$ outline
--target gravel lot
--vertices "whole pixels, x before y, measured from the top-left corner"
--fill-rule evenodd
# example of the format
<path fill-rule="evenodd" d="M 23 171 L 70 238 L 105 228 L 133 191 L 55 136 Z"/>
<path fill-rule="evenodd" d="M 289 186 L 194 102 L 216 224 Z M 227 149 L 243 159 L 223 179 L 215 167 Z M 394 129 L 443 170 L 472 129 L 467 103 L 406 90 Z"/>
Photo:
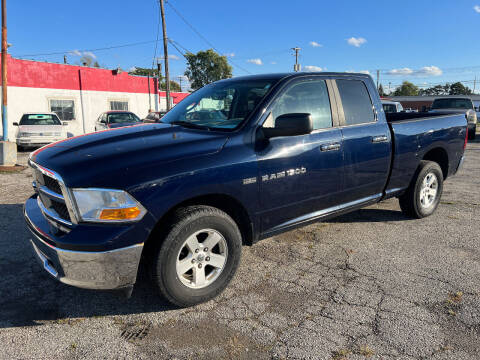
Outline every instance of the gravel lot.
<path fill-rule="evenodd" d="M 32 192 L 30 171 L 0 176 L 0 359 L 42 359 L 109 358 L 210 359 L 214 358 L 267 359 L 299 358 L 324 359 L 479 359 L 480 348 L 480 141 L 468 145 L 466 160 L 460 173 L 445 184 L 442 202 L 436 214 L 424 220 L 411 220 L 403 217 L 395 199 L 331 220 L 265 240 L 251 247 L 245 247 L 240 268 L 233 283 L 220 297 L 208 303 L 189 309 L 175 309 L 149 290 L 147 281 L 142 277 L 129 301 L 110 293 L 77 289 L 54 281 L 43 271 L 35 260 L 28 240 L 30 236 L 23 222 L 22 205 Z M 25 152 L 19 159 L 25 164 L 27 156 Z"/>

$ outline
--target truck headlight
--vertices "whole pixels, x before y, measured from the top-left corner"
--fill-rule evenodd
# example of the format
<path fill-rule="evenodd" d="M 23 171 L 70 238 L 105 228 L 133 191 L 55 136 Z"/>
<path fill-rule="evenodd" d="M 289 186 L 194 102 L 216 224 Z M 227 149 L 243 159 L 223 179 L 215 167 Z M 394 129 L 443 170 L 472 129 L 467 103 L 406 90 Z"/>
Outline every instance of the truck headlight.
<path fill-rule="evenodd" d="M 89 222 L 130 222 L 140 220 L 146 212 L 144 207 L 130 195 L 126 192 L 121 190 L 103 189 L 72 189 L 73 194 L 81 220 Z"/>

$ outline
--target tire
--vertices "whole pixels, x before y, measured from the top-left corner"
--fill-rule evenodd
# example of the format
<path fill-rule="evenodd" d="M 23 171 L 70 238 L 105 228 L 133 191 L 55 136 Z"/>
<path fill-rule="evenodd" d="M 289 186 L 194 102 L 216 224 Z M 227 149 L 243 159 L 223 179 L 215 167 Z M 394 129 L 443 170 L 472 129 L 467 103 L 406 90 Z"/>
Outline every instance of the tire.
<path fill-rule="evenodd" d="M 153 251 L 150 267 L 150 273 L 153 284 L 157 289 L 169 302 L 180 307 L 186 307 L 205 302 L 219 295 L 231 281 L 238 267 L 241 257 L 242 237 L 237 225 L 231 217 L 219 209 L 208 206 L 192 206 L 177 210 L 169 223 L 171 224 L 162 242 Z M 215 244 L 212 248 L 208 248 L 208 244 Z M 198 253 L 194 251 L 198 248 Z"/>
<path fill-rule="evenodd" d="M 468 130 L 468 140 L 475 140 L 476 134 L 476 126 L 472 129 Z"/>
<path fill-rule="evenodd" d="M 422 160 L 409 187 L 405 193 L 399 197 L 399 201 L 402 212 L 407 216 L 414 218 L 423 218 L 431 215 L 434 213 L 440 202 L 443 189 L 443 174 L 439 165 L 435 162 Z M 430 181 L 431 185 L 427 185 Z"/>

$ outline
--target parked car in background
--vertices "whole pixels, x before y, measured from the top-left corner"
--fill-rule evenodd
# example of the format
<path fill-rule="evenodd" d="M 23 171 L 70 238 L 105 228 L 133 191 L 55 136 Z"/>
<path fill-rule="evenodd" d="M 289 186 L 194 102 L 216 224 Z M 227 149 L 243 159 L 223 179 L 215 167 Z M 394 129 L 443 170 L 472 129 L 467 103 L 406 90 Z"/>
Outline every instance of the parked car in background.
<path fill-rule="evenodd" d="M 418 109 L 408 108 L 407 107 L 404 111 L 407 113 L 413 113 L 418 112 Z"/>
<path fill-rule="evenodd" d="M 465 113 L 467 118 L 468 126 L 468 139 L 471 140 L 475 139 L 476 128 L 477 120 L 477 114 L 471 98 L 453 97 L 442 97 L 434 100 L 431 107 L 431 112 L 454 113 Z"/>
<path fill-rule="evenodd" d="M 140 118 L 132 112 L 124 111 L 118 111 L 115 110 L 102 113 L 98 118 L 95 123 L 95 131 L 97 131 L 127 126 L 136 125 L 142 122 Z"/>
<path fill-rule="evenodd" d="M 41 146 L 68 138 L 64 126 L 68 124 L 66 122 L 62 124 L 58 117 L 55 113 L 27 113 L 21 116 L 20 123 L 14 122 L 13 125 L 18 127 L 16 134 L 16 142 L 19 149 L 30 147 L 37 147 Z"/>
<path fill-rule="evenodd" d="M 144 119 L 141 120 L 145 123 L 156 123 L 160 122 L 161 118 L 168 112 L 166 111 L 158 111 L 154 112 L 150 112 Z"/>
<path fill-rule="evenodd" d="M 382 106 L 384 110 L 385 113 L 397 113 L 402 112 L 404 111 L 403 107 L 400 102 L 393 101 L 389 100 L 383 100 L 382 98 L 381 103 L 382 101 Z"/>
<path fill-rule="evenodd" d="M 160 124 L 148 124 L 72 138 L 57 146 L 40 149 L 30 155 L 29 164 L 34 170 L 33 184 L 36 194 L 26 201 L 24 215 L 32 236 L 31 243 L 44 269 L 59 281 L 84 288 L 103 289 L 121 289 L 130 296 L 140 266 L 149 273 L 153 286 L 171 302 L 179 306 L 189 306 L 206 301 L 218 295 L 232 279 L 240 262 L 242 246 L 317 221 L 324 220 L 393 197 L 398 197 L 403 214 L 415 218 L 422 218 L 433 214 L 440 203 L 444 180 L 455 174 L 463 162 L 467 131 L 467 121 L 464 114 L 403 113 L 385 114 L 372 77 L 362 74 L 330 73 L 294 73 L 290 74 L 265 74 L 221 80 L 205 86 L 187 97 L 166 114 Z"/>

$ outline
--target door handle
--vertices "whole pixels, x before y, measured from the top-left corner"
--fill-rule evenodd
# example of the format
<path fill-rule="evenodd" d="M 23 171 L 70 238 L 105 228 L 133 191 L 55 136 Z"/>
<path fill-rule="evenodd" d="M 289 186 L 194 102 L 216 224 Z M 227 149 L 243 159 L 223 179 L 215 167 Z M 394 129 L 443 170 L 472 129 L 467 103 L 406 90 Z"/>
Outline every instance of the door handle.
<path fill-rule="evenodd" d="M 321 144 L 320 149 L 322 152 L 329 151 L 334 151 L 339 150 L 341 146 L 340 143 L 331 143 L 333 144 L 328 144 L 322 145 Z"/>
<path fill-rule="evenodd" d="M 387 142 L 388 141 L 388 137 L 385 135 L 379 135 L 381 136 L 376 136 L 372 137 L 371 141 L 372 143 L 376 143 Z"/>

